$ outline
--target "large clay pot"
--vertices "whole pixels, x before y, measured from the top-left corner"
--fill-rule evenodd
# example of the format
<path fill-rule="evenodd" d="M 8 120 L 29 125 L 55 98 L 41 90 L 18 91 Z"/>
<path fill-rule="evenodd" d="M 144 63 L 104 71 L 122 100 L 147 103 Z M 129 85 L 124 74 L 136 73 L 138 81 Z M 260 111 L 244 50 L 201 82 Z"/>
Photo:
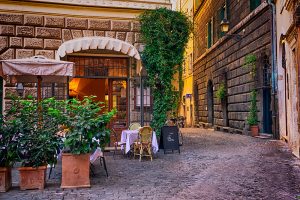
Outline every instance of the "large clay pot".
<path fill-rule="evenodd" d="M 21 190 L 34 189 L 44 189 L 46 180 L 46 171 L 47 167 L 45 166 L 41 166 L 36 168 L 34 167 L 21 167 L 18 169 L 20 173 L 20 188 Z"/>
<path fill-rule="evenodd" d="M 0 167 L 0 192 L 4 192 L 8 191 L 12 184 L 11 173 L 11 168 L 9 167 Z"/>
<path fill-rule="evenodd" d="M 90 187 L 90 180 L 89 176 L 90 170 L 90 154 L 82 154 L 78 155 L 67 153 L 63 153 L 62 156 L 62 177 L 61 188 L 71 188 L 86 187 Z"/>
<path fill-rule="evenodd" d="M 250 126 L 251 134 L 251 136 L 256 137 L 254 136 L 259 136 L 259 128 L 256 124 L 255 126 Z"/>

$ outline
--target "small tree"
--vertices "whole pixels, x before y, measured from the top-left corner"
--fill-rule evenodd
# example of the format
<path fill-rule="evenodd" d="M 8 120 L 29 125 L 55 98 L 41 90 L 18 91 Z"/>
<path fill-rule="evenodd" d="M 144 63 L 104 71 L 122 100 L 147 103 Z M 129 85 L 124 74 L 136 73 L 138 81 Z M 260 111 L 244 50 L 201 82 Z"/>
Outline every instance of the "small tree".
<path fill-rule="evenodd" d="M 142 39 L 145 44 L 144 50 L 142 54 L 142 60 L 148 74 L 148 82 L 153 92 L 153 118 L 151 126 L 156 130 L 157 134 L 160 134 L 160 130 L 167 118 L 167 114 L 174 110 L 174 105 L 178 105 L 180 93 L 176 92 L 172 82 L 174 76 L 177 72 L 179 75 L 179 83 L 182 83 L 182 65 L 184 57 L 184 51 L 190 35 L 192 26 L 187 16 L 182 13 L 164 8 L 158 8 L 160 9 L 146 11 L 139 17 L 141 24 L 141 31 Z M 182 88 L 182 84 L 178 84 L 181 86 L 180 89 Z"/>
<path fill-rule="evenodd" d="M 250 111 L 247 119 L 247 123 L 251 126 L 257 125 L 258 123 L 257 110 L 256 97 L 257 93 L 256 90 L 254 90 L 251 92 L 250 107 Z"/>

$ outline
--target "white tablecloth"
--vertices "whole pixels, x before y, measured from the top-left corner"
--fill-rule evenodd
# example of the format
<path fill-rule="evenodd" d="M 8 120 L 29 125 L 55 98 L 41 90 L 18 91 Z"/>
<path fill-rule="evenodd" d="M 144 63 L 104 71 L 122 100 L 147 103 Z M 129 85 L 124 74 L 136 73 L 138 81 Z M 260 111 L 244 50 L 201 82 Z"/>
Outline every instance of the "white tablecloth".
<path fill-rule="evenodd" d="M 125 153 L 128 153 L 130 151 L 130 147 L 138 138 L 138 130 L 123 130 L 121 136 L 121 141 L 122 143 L 126 143 L 126 146 Z M 155 133 L 153 130 L 152 139 L 152 148 L 154 153 L 157 153 L 158 149 L 159 149 L 158 146 L 157 138 Z"/>

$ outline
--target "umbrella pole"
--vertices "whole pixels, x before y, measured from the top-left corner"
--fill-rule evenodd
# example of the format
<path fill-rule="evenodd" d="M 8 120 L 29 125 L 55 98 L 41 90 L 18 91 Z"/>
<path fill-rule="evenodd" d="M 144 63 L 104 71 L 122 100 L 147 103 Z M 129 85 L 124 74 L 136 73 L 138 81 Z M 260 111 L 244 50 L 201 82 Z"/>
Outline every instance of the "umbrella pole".
<path fill-rule="evenodd" d="M 40 102 L 42 98 L 41 97 L 41 87 L 42 77 L 41 76 L 37 76 L 38 81 L 37 86 L 37 101 Z"/>

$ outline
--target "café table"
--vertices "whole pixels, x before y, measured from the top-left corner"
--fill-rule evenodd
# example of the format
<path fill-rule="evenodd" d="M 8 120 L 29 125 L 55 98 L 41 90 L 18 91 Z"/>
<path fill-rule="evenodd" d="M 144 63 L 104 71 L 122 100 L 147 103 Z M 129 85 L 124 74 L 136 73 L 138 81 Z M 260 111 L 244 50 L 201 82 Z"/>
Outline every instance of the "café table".
<path fill-rule="evenodd" d="M 139 130 L 123 130 L 121 136 L 121 141 L 122 143 L 126 143 L 125 147 L 125 151 L 126 155 L 130 150 L 130 146 L 138 139 L 138 134 Z M 153 153 L 157 153 L 159 148 L 158 149 L 158 144 L 156 134 L 153 130 L 152 139 L 152 145 Z M 123 148 L 122 146 L 121 148 Z"/>

